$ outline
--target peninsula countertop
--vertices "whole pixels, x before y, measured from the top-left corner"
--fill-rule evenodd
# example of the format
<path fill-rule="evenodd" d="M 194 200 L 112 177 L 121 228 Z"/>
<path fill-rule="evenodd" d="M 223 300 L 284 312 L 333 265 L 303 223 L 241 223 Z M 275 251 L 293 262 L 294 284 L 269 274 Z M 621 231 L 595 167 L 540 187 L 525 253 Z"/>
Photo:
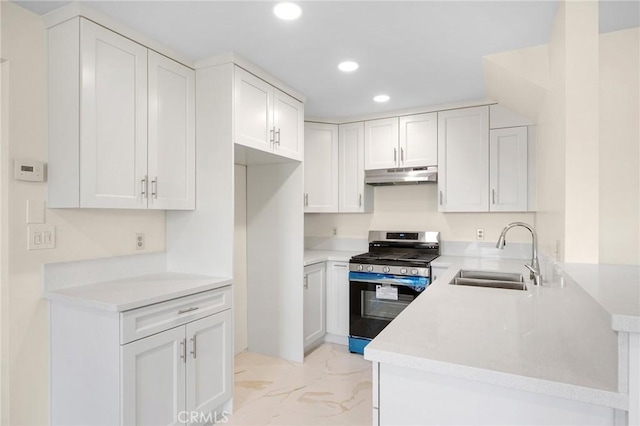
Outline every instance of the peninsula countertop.
<path fill-rule="evenodd" d="M 460 269 L 518 272 L 530 277 L 523 260 L 508 260 L 443 256 L 432 263 L 433 267 L 449 267 L 434 282 L 365 348 L 365 358 L 372 361 L 425 370 L 431 372 L 586 402 L 624 409 L 628 406 L 628 397 L 618 392 L 618 334 L 611 328 L 611 313 L 579 286 L 570 276 L 566 277 L 564 287 L 536 287 L 528 280 L 526 291 L 448 285 Z"/>

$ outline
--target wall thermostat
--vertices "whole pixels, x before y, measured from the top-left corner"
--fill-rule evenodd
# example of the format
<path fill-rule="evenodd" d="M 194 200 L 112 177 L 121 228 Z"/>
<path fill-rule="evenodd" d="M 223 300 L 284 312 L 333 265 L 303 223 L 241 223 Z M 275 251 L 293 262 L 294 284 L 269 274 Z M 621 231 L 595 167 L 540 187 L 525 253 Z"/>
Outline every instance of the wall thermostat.
<path fill-rule="evenodd" d="M 37 182 L 40 182 L 44 181 L 44 163 L 42 162 L 22 159 L 16 159 L 14 163 L 14 178 L 17 180 Z"/>

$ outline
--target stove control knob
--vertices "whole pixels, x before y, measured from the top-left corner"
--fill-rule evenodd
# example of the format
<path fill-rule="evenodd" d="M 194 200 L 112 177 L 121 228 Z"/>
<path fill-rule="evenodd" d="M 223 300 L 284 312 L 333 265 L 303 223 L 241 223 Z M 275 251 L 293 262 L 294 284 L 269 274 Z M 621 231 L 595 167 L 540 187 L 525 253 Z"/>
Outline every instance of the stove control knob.
<path fill-rule="evenodd" d="M 373 265 L 372 267 L 371 265 L 367 267 L 367 271 L 370 272 L 372 272 L 374 268 L 373 269 Z"/>
<path fill-rule="evenodd" d="M 416 275 L 418 274 L 418 270 L 416 269 L 412 269 L 411 272 L 412 275 Z"/>
<path fill-rule="evenodd" d="M 364 268 L 363 265 L 358 265 L 357 269 L 359 270 L 357 271 L 363 271 Z"/>
<path fill-rule="evenodd" d="M 400 271 L 401 274 L 407 274 L 407 269 L 405 268 L 401 268 Z"/>
<path fill-rule="evenodd" d="M 390 272 L 390 268 L 386 266 L 383 268 L 383 272 L 386 273 Z"/>

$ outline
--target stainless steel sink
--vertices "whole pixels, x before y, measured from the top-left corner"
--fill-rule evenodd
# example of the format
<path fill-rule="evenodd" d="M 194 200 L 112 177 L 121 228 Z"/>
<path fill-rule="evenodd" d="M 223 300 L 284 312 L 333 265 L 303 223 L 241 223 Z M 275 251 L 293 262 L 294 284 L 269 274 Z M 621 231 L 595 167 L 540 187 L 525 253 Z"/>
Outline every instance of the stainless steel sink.
<path fill-rule="evenodd" d="M 497 272 L 489 271 L 479 271 L 461 270 L 453 279 L 449 284 L 454 285 L 459 285 L 481 287 L 496 288 L 518 290 L 527 290 L 523 275 L 518 273 Z"/>

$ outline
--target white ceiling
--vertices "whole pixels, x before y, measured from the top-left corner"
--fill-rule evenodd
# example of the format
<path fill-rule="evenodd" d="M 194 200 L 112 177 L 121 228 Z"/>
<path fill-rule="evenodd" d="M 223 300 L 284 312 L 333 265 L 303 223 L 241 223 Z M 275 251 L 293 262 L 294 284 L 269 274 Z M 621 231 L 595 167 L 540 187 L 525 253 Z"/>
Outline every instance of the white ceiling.
<path fill-rule="evenodd" d="M 281 21 L 272 14 L 273 1 L 90 1 L 89 5 L 195 61 L 231 51 L 238 53 L 308 96 L 305 115 L 317 117 L 346 117 L 383 111 L 484 98 L 482 59 L 484 55 L 548 43 L 557 3 L 553 1 L 449 1 L 300 1 L 304 15 L 297 21 Z M 40 14 L 70 3 L 63 1 L 13 1 Z M 336 70 L 337 63 L 346 58 L 360 62 L 360 69 L 350 75 Z M 389 94 L 392 100 L 385 104 L 374 104 L 372 97 L 381 93 Z M 609 30 L 620 26 L 614 12 L 608 22 Z"/>

